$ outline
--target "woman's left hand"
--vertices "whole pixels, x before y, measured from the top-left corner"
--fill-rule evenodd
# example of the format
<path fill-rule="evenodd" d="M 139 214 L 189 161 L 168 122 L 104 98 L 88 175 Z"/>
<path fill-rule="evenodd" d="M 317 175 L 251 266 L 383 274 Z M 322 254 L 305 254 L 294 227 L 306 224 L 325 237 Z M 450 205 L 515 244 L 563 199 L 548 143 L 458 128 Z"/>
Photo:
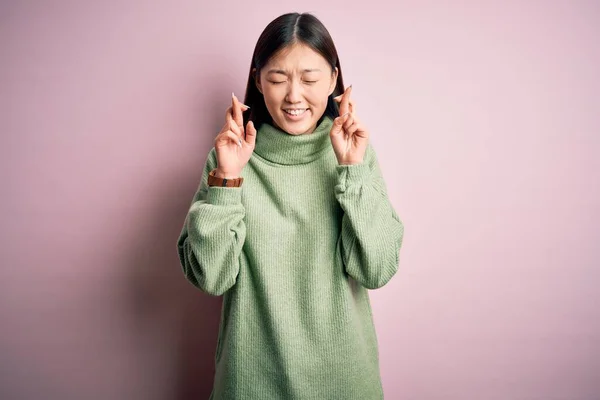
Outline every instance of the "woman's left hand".
<path fill-rule="evenodd" d="M 360 122 L 355 114 L 356 110 L 355 103 L 349 98 L 353 87 L 349 86 L 343 94 L 334 98 L 334 101 L 339 102 L 339 117 L 335 118 L 330 133 L 330 137 L 335 154 L 340 165 L 350 165 L 362 163 L 367 147 L 369 134 L 366 129 Z"/>

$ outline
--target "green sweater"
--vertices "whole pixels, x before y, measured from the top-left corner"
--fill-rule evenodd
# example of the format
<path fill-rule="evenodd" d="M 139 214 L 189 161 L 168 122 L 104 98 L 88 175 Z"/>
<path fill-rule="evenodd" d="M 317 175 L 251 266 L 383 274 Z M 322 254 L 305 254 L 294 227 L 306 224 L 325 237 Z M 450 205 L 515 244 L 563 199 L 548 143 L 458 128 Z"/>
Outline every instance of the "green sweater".
<path fill-rule="evenodd" d="M 211 149 L 205 164 L 201 182 L 193 199 L 178 241 L 178 252 L 185 277 L 208 295 L 224 295 L 216 353 L 216 370 L 211 400 L 374 400 L 383 398 L 379 367 L 377 339 L 367 290 L 384 286 L 397 271 L 404 228 L 388 199 L 386 189 L 373 148 L 369 143 L 363 164 L 339 166 L 329 136 L 332 120 L 326 116 L 313 133 L 293 136 L 264 123 L 259 127 L 254 153 L 242 171 L 243 185 L 238 188 L 207 187 L 207 173 L 217 166 L 215 148 Z"/>

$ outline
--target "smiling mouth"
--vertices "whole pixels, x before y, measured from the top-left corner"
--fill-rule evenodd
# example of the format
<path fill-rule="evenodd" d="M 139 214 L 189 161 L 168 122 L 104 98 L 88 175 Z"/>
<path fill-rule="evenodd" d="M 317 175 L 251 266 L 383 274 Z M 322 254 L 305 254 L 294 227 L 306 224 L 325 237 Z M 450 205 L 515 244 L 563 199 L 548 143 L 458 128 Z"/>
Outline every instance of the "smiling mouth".
<path fill-rule="evenodd" d="M 284 109 L 283 111 L 290 115 L 297 116 L 301 115 L 309 109 Z"/>

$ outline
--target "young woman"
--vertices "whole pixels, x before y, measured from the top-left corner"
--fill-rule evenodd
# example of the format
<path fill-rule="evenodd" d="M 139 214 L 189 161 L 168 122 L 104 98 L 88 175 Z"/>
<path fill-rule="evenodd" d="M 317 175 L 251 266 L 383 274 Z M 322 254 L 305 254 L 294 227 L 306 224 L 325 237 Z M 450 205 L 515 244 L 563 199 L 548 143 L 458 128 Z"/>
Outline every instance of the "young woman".
<path fill-rule="evenodd" d="M 226 110 L 225 123 L 208 155 L 200 185 L 194 197 L 178 241 L 178 252 L 185 277 L 208 294 L 224 296 L 216 355 L 216 372 L 211 400 L 244 400 L 310 399 L 371 400 L 383 398 L 379 367 L 377 339 L 367 290 L 384 286 L 397 271 L 404 227 L 390 203 L 367 128 L 360 122 L 350 88 L 344 89 L 340 64 L 332 38 L 321 22 L 311 14 L 290 13 L 278 17 L 267 26 L 259 38 L 252 57 L 244 105 L 232 94 L 232 105 Z"/>

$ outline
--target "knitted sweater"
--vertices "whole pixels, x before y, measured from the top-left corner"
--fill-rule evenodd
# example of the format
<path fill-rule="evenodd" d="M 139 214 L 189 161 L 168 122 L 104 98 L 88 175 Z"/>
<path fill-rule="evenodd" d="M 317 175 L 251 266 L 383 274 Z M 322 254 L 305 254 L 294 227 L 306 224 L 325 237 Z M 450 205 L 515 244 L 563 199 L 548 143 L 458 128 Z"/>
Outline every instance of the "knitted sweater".
<path fill-rule="evenodd" d="M 258 128 L 255 150 L 242 172 L 243 186 L 235 188 L 206 186 L 208 172 L 217 166 L 215 148 L 209 152 L 199 187 L 193 199 L 178 241 L 178 252 L 185 277 L 205 293 L 224 296 L 216 352 L 216 371 L 211 399 L 218 400 L 374 400 L 383 398 L 379 367 L 377 339 L 367 290 L 384 286 L 397 271 L 404 227 L 387 198 L 386 189 L 373 148 L 369 143 L 363 163 L 356 165 L 338 165 L 329 136 L 332 120 L 324 116 L 313 133 L 294 136 L 265 123 Z"/>

